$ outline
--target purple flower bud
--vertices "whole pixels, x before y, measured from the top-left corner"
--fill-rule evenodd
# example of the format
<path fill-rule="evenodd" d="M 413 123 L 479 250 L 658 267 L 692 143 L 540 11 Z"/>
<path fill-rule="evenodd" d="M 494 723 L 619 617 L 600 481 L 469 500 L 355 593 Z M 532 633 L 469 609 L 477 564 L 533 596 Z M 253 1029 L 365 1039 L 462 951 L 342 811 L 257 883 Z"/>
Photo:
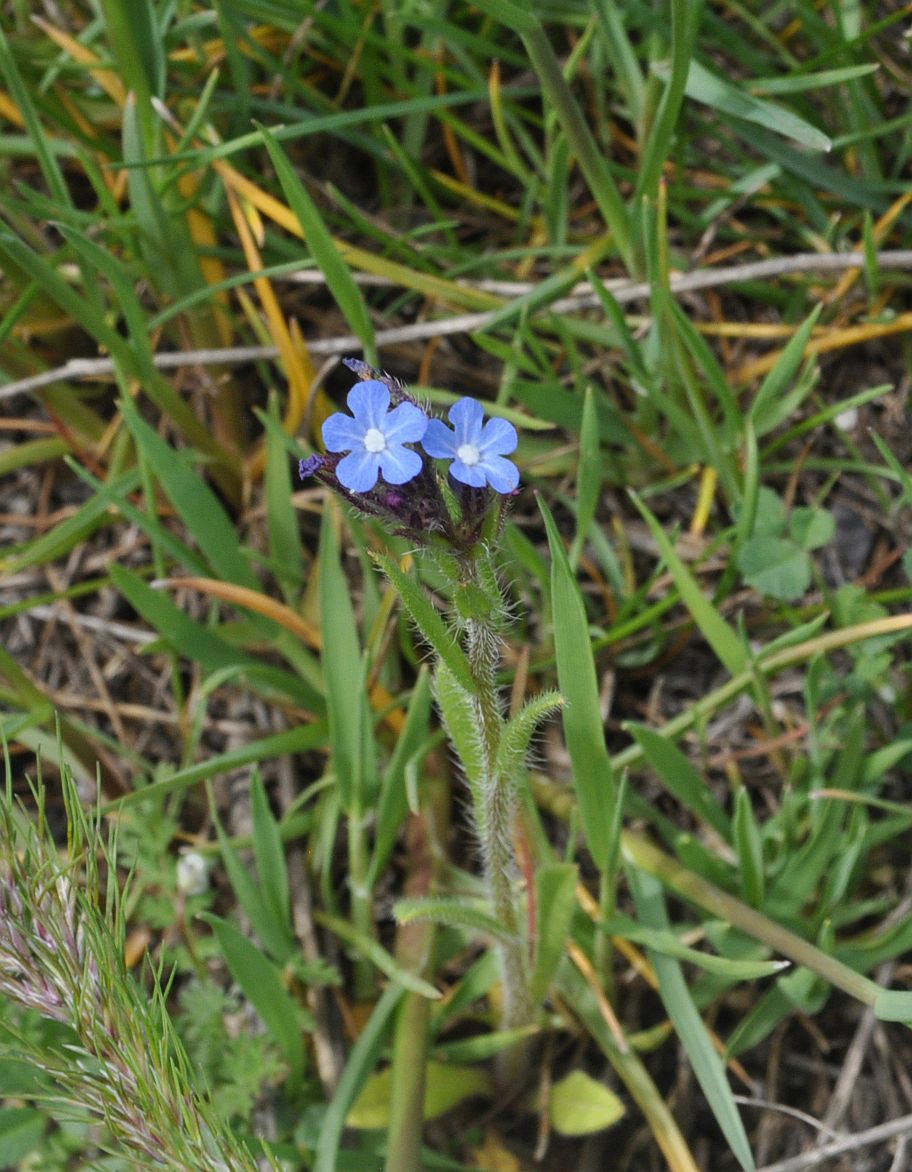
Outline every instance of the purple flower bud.
<path fill-rule="evenodd" d="M 325 462 L 323 457 L 315 453 L 309 457 L 301 459 L 299 463 L 299 477 L 303 480 L 309 479 L 319 471 Z"/>

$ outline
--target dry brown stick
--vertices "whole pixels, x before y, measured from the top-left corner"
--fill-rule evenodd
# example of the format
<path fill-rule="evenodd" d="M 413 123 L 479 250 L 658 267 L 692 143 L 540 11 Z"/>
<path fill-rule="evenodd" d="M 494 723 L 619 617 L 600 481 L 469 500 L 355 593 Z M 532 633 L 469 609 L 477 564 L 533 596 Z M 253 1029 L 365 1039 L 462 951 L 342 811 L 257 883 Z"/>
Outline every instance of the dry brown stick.
<path fill-rule="evenodd" d="M 829 1160 L 896 1137 L 912 1135 L 912 1115 L 907 1115 L 822 1146 L 808 1152 L 760 1168 L 756 1172 L 801 1172 L 822 1165 Z"/>
<path fill-rule="evenodd" d="M 673 276 L 670 281 L 671 291 L 678 294 L 740 282 L 805 272 L 839 272 L 864 266 L 867 262 L 863 253 L 811 253 L 751 262 Z M 504 309 L 500 307 L 495 310 L 424 321 L 378 331 L 375 338 L 378 345 L 387 345 L 473 331 L 482 328 Z M 230 365 L 277 358 L 279 350 L 274 346 L 244 346 L 160 353 L 153 356 L 153 365 L 160 370 L 189 366 Z M 0 401 L 61 381 L 110 376 L 115 372 L 115 363 L 109 358 L 90 359 L 76 358 L 60 366 L 0 387 Z M 335 337 L 308 342 L 309 351 L 316 355 L 338 355 L 358 351 L 361 347 L 360 339 L 354 336 Z M 606 280 L 605 285 L 621 305 L 648 298 L 652 289 L 648 283 Z M 578 286 L 573 294 L 548 306 L 548 311 L 563 313 L 598 306 L 596 294 L 585 286 Z M 876 255 L 880 267 L 902 270 L 912 269 L 912 250 L 887 250 Z M 518 286 L 525 292 L 533 291 L 534 286 Z"/>

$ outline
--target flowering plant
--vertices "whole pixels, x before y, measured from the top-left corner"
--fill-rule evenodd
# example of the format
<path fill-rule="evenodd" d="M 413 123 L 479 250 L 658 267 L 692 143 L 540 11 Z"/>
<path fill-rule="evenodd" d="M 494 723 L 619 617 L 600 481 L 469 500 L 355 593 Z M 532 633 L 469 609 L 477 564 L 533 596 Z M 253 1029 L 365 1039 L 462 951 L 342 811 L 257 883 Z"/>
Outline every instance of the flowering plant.
<path fill-rule="evenodd" d="M 487 930 L 496 939 L 501 958 L 504 1028 L 530 1025 L 534 1016 L 532 943 L 524 934 L 531 917 L 526 913 L 514 838 L 527 749 L 537 725 L 563 702 L 555 692 L 538 695 L 508 721 L 497 686 L 501 634 L 507 624 L 507 603 L 497 574 L 496 549 L 509 504 L 519 486 L 519 470 L 508 458 L 519 444 L 515 426 L 501 418 L 484 419 L 484 406 L 473 398 L 458 399 L 448 411 L 449 423 L 430 416 L 397 380 L 351 358 L 345 364 L 362 379 L 348 395 L 349 413 L 334 413 L 321 429 L 328 454 L 311 456 L 300 463 L 301 478 L 315 476 L 362 512 L 383 519 L 394 533 L 407 536 L 433 558 L 450 586 L 451 614 L 444 620 L 420 584 L 390 556 L 373 555 L 399 593 L 411 619 L 435 654 L 434 690 L 439 710 L 469 787 L 488 895 Z M 396 910 L 400 919 L 424 917 L 453 923 L 465 918 L 465 908 L 453 900 L 401 901 Z M 507 1064 L 512 1076 L 522 1053 L 515 1051 Z"/>
<path fill-rule="evenodd" d="M 464 552 L 501 527 L 505 502 L 519 487 L 519 468 L 505 457 L 515 451 L 518 441 L 516 428 L 501 417 L 485 421 L 483 404 L 472 398 L 459 399 L 448 411 L 452 429 L 442 420 L 431 417 L 397 380 L 352 358 L 345 362 L 362 380 L 350 390 L 347 401 L 350 414 L 336 412 L 324 421 L 322 434 L 327 453 L 300 460 L 299 471 L 302 480 L 315 475 L 363 512 L 385 519 L 394 532 L 421 543 Z M 420 443 L 426 457 L 450 461 L 445 477 L 416 448 Z"/>

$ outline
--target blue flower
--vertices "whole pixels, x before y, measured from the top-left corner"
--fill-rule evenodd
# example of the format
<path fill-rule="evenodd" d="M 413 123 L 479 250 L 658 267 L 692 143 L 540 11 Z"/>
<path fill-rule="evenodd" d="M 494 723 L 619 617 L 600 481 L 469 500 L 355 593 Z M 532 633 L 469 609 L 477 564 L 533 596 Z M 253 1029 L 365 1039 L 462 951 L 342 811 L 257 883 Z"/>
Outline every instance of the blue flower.
<path fill-rule="evenodd" d="M 453 460 L 449 471 L 455 479 L 468 486 L 482 488 L 488 483 L 496 492 L 504 494 L 514 491 L 519 481 L 519 472 L 515 464 L 503 457 L 517 449 L 518 437 L 515 426 L 500 418 L 493 418 L 483 424 L 484 410 L 480 402 L 471 398 L 462 398 L 449 409 L 448 417 L 454 426 L 452 431 L 442 421 L 434 419 L 429 420 L 422 442 L 426 452 L 433 457 Z"/>
<path fill-rule="evenodd" d="M 339 482 L 352 492 L 366 492 L 373 488 L 381 474 L 386 483 L 403 484 L 414 478 L 422 468 L 421 455 L 402 445 L 419 441 L 424 434 L 429 419 L 415 403 L 403 402 L 390 411 L 390 391 L 384 383 L 376 380 L 367 380 L 356 384 L 348 394 L 347 402 L 353 418 L 341 413 L 332 414 L 323 424 L 322 435 L 327 449 L 333 452 L 350 452 L 338 464 L 335 470 Z"/>

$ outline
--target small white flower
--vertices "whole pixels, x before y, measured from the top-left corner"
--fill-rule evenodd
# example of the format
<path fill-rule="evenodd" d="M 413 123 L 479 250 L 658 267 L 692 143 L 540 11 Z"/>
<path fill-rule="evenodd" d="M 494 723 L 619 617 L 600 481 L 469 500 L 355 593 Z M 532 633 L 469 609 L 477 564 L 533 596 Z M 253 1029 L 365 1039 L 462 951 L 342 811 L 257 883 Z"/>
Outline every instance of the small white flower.
<path fill-rule="evenodd" d="M 209 889 L 209 864 L 206 858 L 197 851 L 188 851 L 180 856 L 177 861 L 176 872 L 176 879 L 178 890 L 188 896 L 195 896 L 203 893 Z"/>

